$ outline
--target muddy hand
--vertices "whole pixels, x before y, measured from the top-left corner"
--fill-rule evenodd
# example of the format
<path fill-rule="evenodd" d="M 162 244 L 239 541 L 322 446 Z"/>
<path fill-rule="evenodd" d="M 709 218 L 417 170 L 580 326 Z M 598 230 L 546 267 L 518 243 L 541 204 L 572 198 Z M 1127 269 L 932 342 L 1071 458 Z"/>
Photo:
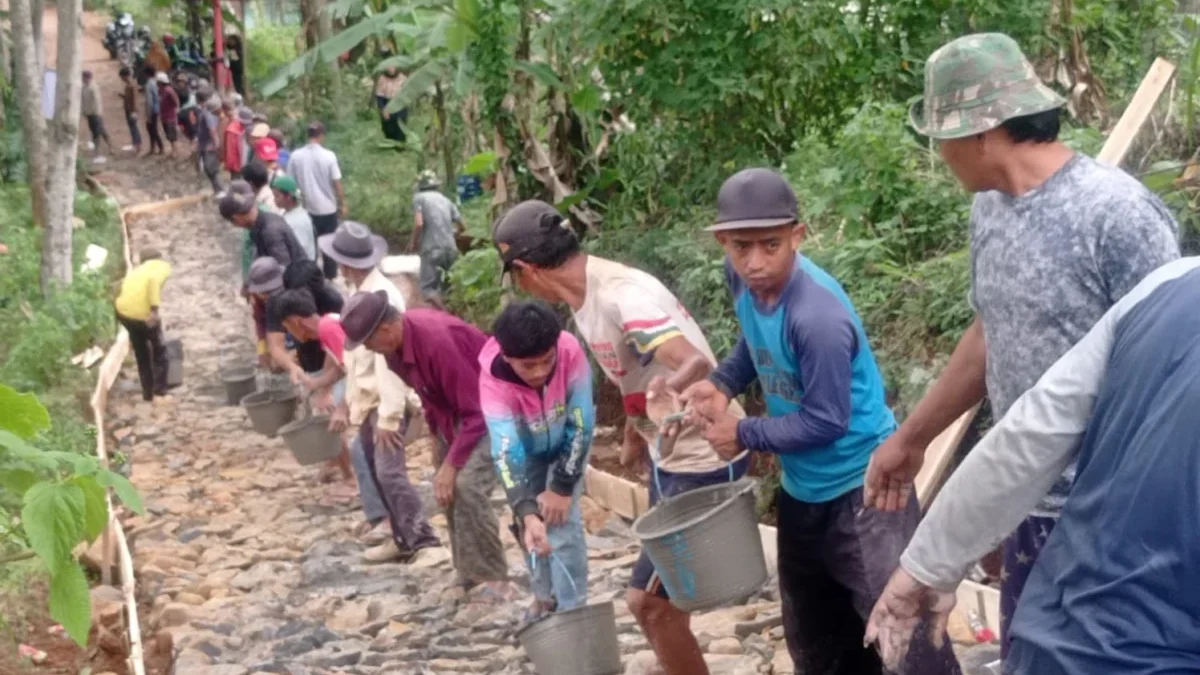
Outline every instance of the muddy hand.
<path fill-rule="evenodd" d="M 953 591 L 937 591 L 919 582 L 900 567 L 893 575 L 871 613 L 864 637 L 864 646 L 875 644 L 885 668 L 892 671 L 900 671 L 917 628 L 923 618 L 929 618 L 930 638 L 934 645 L 940 647 L 947 626 L 949 614 L 955 605 L 956 597 Z"/>

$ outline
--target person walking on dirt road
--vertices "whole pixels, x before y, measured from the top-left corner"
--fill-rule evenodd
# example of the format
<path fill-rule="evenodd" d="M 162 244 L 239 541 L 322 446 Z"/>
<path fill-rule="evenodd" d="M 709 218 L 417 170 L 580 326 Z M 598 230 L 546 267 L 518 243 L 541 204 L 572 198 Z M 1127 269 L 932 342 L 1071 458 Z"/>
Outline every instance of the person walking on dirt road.
<path fill-rule="evenodd" d="M 424 514 L 419 493 L 408 478 L 405 435 L 412 418 L 409 414 L 412 392 L 402 379 L 389 368 L 386 357 L 361 346 L 346 351 L 345 366 L 349 375 L 347 402 L 350 424 L 360 427 L 351 447 L 351 456 L 356 468 L 366 479 L 362 492 L 373 488 L 381 499 L 384 515 L 373 520 L 387 532 L 363 557 L 366 562 L 379 563 L 405 559 L 409 562 L 424 555 L 424 550 L 441 545 Z M 406 311 L 406 302 L 400 291 L 377 267 L 388 251 L 385 241 L 360 223 L 348 221 L 341 224 L 334 234 L 321 236 L 318 244 L 324 256 L 335 261 L 351 292 L 382 292 L 386 294 L 389 306 L 400 312 Z M 379 538 L 377 533 L 366 537 L 370 541 Z M 293 181 L 289 176 L 283 176 L 278 181 Z"/>
<path fill-rule="evenodd" d="M 970 453 L 941 490 L 901 558 L 901 564 L 871 615 L 866 639 L 878 643 L 886 661 L 900 661 L 921 615 L 933 614 L 944 624 L 955 604 L 955 588 L 982 555 L 1022 521 L 1076 458 L 1079 469 L 1056 526 L 1032 567 L 1010 629 L 1011 645 L 1003 671 L 1010 675 L 1062 675 L 1113 673 L 1194 673 L 1200 658 L 1200 644 L 1192 621 L 1200 614 L 1199 539 L 1193 529 L 1200 516 L 1195 490 L 1199 479 L 1200 373 L 1200 257 L 1175 260 L 1150 273 L 1100 318 L 1093 328 L 1022 395 Z"/>
<path fill-rule="evenodd" d="M 342 175 L 336 155 L 322 145 L 325 137 L 325 125 L 318 120 L 309 124 L 307 132 L 308 144 L 292 153 L 287 166 L 287 173 L 293 177 L 299 185 L 305 208 L 310 215 L 318 237 L 331 234 L 337 229 L 339 217 L 346 218 L 347 208 L 342 182 Z M 322 262 L 325 277 L 332 280 L 337 274 L 337 262 L 325 257 Z"/>
<path fill-rule="evenodd" d="M 137 86 L 129 67 L 122 67 L 119 71 L 119 76 L 123 83 L 122 98 L 123 108 L 131 139 L 132 150 L 134 156 L 141 155 L 142 141 L 138 118 L 137 101 Z"/>
<path fill-rule="evenodd" d="M 147 154 L 164 154 L 165 150 L 160 131 L 160 123 L 161 101 L 157 84 L 155 71 L 152 66 L 146 66 L 144 71 L 146 82 L 143 89 L 146 120 L 145 124 L 150 144 Z"/>
<path fill-rule="evenodd" d="M 173 159 L 176 155 L 176 143 L 178 139 L 178 120 L 180 101 L 177 92 L 171 84 L 169 75 L 163 71 L 155 75 L 159 94 L 160 119 L 166 141 L 170 146 L 170 155 Z M 148 81 L 147 86 L 152 86 Z"/>
<path fill-rule="evenodd" d="M 1048 367 L 1080 339 L 1111 306 L 1155 268 L 1179 257 L 1176 222 L 1158 197 L 1130 175 L 1075 152 L 1058 140 L 1064 99 L 1043 84 L 1015 41 L 999 33 L 970 35 L 951 42 L 928 57 L 924 102 L 913 107 L 910 117 L 915 130 L 936 140 L 943 158 L 965 188 L 976 194 L 970 218 L 970 303 L 977 317 L 962 337 L 942 375 L 892 437 L 879 447 L 867 475 L 868 502 L 885 509 L 903 508 L 929 442 L 987 395 L 995 417 L 1002 417 L 1017 398 L 1036 383 Z M 1007 652 L 1007 629 L 1031 566 L 1053 529 L 1074 477 L 1073 465 L 1004 543 L 1001 582 L 1002 652 Z M 962 96 L 967 91 L 988 92 L 984 98 Z"/>
<path fill-rule="evenodd" d="M 736 173 L 720 188 L 716 223 L 708 228 L 726 251 L 726 272 L 741 333 L 734 349 L 707 378 L 683 391 L 681 399 L 690 409 L 689 420 L 704 428 L 704 436 L 723 457 L 734 457 L 748 448 L 777 455 L 783 471 L 776 499 L 778 526 L 778 573 L 785 639 L 797 672 L 819 675 L 878 675 L 883 672 L 878 654 L 863 645 L 862 637 L 867 617 L 921 517 L 915 494 L 901 511 L 863 510 L 863 481 L 871 454 L 897 426 L 886 401 L 883 380 L 859 316 L 839 282 L 797 251 L 805 235 L 795 194 L 783 177 L 771 170 L 755 168 Z M 927 630 L 899 672 L 927 675 L 959 675 L 961 671 L 945 634 L 936 647 Z M 729 402 L 756 381 L 762 386 L 768 415 L 738 419 L 725 412 Z"/>
<path fill-rule="evenodd" d="M 171 273 L 171 266 L 156 250 L 146 249 L 141 254 L 142 263 L 127 273 L 114 304 L 118 321 L 129 332 L 130 344 L 135 356 L 144 401 L 153 401 L 155 396 L 165 396 L 167 392 L 168 357 L 163 341 L 160 312 L 162 289 Z"/>
<path fill-rule="evenodd" d="M 507 580 L 507 565 L 498 529 L 498 519 L 489 499 L 498 479 L 490 455 L 487 427 L 479 405 L 479 353 L 487 338 L 478 328 L 440 310 L 417 308 L 401 312 L 390 303 L 387 291 L 359 292 L 348 301 L 341 317 L 349 349 L 362 345 L 385 357 L 388 367 L 402 378 L 420 397 L 430 433 L 437 441 L 435 460 L 434 497 L 447 514 L 453 563 L 462 586 L 477 591 L 480 600 L 503 603 L 513 601 L 513 589 Z"/>
<path fill-rule="evenodd" d="M 81 111 L 88 125 L 92 138 L 94 153 L 99 154 L 102 149 L 101 142 L 106 145 L 110 154 L 113 152 L 111 141 L 104 125 L 102 99 L 92 73 L 89 69 L 82 72 L 83 87 L 81 95 Z"/>
<path fill-rule="evenodd" d="M 533 200 L 518 204 L 502 217 L 492 232 L 505 269 L 523 290 L 544 300 L 570 305 L 579 331 L 607 377 L 620 388 L 626 419 L 621 462 L 630 467 L 644 465 L 652 444 L 658 444 L 662 405 L 670 406 L 669 391 L 678 392 L 707 375 L 717 362 L 698 324 L 679 301 L 660 281 L 640 270 L 585 253 L 570 222 L 550 204 Z M 668 593 L 644 550 L 633 570 L 626 601 L 668 675 L 705 675 L 709 671 L 696 638 L 691 632 L 689 614 L 671 604 Z M 651 481 L 651 503 L 688 491 L 742 477 L 747 469 L 748 457 L 737 458 L 731 463 L 720 457 L 695 427 L 687 427 L 666 441 L 654 458 L 658 481 Z M 744 412 L 736 402 L 730 404 L 730 413 L 740 417 Z"/>

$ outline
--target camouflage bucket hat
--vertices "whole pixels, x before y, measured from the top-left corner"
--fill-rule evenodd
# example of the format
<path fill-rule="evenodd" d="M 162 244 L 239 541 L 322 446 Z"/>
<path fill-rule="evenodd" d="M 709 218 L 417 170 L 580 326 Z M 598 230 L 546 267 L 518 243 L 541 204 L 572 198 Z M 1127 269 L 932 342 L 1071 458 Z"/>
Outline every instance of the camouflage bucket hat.
<path fill-rule="evenodd" d="M 1016 42 L 1006 34 L 985 33 L 964 36 L 945 45 L 933 53 L 926 62 L 924 96 L 910 107 L 910 124 L 923 135 L 942 140 L 960 138 L 986 132 L 1013 118 L 1034 114 L 1061 107 L 1067 102 L 1042 82 Z"/>

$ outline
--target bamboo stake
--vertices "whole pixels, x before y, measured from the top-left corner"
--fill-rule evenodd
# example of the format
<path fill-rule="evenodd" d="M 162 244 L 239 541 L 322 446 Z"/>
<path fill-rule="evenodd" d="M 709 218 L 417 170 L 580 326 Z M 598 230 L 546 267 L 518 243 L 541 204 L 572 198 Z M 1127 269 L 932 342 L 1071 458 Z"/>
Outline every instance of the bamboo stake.
<path fill-rule="evenodd" d="M 144 655 L 136 602 L 136 584 L 131 555 L 123 528 L 116 514 L 111 496 L 111 490 L 106 490 L 106 503 L 109 515 L 108 525 L 103 535 L 102 579 L 106 584 L 111 583 L 112 549 L 111 542 L 115 539 L 121 574 L 122 587 L 125 598 L 128 634 L 130 647 L 129 666 L 134 675 L 145 675 Z M 98 370 L 97 381 L 90 402 L 97 434 L 96 453 L 101 465 L 107 469 L 109 465 L 104 417 L 108 392 L 114 384 L 130 348 L 128 333 L 121 327 L 113 344 L 106 354 Z M 127 269 L 132 267 L 132 262 L 127 215 L 119 203 L 105 186 L 97 182 L 99 187 L 117 206 L 121 224 L 123 244 L 123 255 Z"/>

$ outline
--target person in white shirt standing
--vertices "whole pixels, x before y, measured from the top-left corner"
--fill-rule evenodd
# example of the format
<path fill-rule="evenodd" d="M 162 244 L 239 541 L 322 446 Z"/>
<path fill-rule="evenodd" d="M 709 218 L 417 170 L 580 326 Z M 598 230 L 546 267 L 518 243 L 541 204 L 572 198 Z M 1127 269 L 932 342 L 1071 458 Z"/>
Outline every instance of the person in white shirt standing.
<path fill-rule="evenodd" d="M 333 234 L 337 228 L 339 217 L 345 218 L 347 209 L 342 182 L 342 176 L 336 155 L 322 145 L 325 135 L 325 125 L 318 120 L 309 124 L 307 132 L 308 144 L 292 153 L 288 163 L 287 171 L 298 183 L 305 209 L 310 215 L 317 237 Z M 338 271 L 338 262 L 327 256 L 322 256 L 323 273 L 327 279 L 336 278 Z"/>

